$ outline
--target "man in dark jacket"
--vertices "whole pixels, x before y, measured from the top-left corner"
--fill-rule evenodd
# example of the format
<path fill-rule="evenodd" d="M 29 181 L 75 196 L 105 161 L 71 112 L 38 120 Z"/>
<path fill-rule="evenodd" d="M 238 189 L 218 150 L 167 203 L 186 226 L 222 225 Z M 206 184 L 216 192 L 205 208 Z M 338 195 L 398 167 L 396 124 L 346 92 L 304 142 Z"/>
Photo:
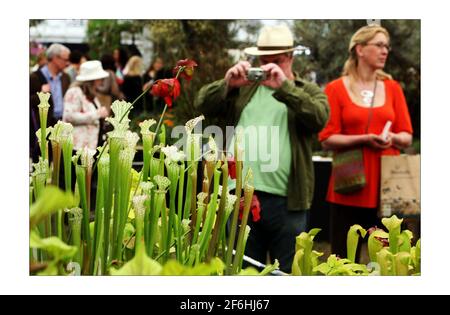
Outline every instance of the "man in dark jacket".
<path fill-rule="evenodd" d="M 38 108 L 39 100 L 37 92 L 51 92 L 51 97 L 49 101 L 50 105 L 47 122 L 48 126 L 53 126 L 58 120 L 62 119 L 63 109 L 63 101 L 64 95 L 70 84 L 70 77 L 63 71 L 69 63 L 70 50 L 66 46 L 59 44 L 52 44 L 46 51 L 48 63 L 30 75 L 30 156 L 34 162 L 37 162 L 39 154 L 39 148 L 35 133 L 40 128 L 39 119 L 39 115 Z"/>
<path fill-rule="evenodd" d="M 200 90 L 195 105 L 206 116 L 222 118 L 223 125 L 238 126 L 244 128 L 246 136 L 244 138 L 244 176 L 248 167 L 253 170 L 255 193 L 261 204 L 260 220 L 256 222 L 249 218 L 250 233 L 247 242 L 245 254 L 265 264 L 268 253 L 272 262 L 278 258 L 281 270 L 290 273 L 295 250 L 295 237 L 307 229 L 308 213 L 313 197 L 314 179 L 312 157 L 312 139 L 326 124 L 330 112 L 326 96 L 317 85 L 305 81 L 292 71 L 294 44 L 292 34 L 286 25 L 263 28 L 258 39 L 257 47 L 251 47 L 244 50 L 247 54 L 259 56 L 262 71 L 267 78 L 255 81 L 246 75 L 251 65 L 246 61 L 242 61 L 229 69 L 222 80 L 211 83 Z M 271 147 L 269 155 L 260 151 Z"/>

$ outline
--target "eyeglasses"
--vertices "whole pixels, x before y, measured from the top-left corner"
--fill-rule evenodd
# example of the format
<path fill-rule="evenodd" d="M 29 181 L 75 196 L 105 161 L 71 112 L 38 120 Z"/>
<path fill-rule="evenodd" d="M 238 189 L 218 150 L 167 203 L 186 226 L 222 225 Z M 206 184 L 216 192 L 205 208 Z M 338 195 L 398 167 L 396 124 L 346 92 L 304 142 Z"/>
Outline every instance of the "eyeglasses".
<path fill-rule="evenodd" d="M 65 62 L 69 62 L 69 58 L 62 58 L 61 56 L 57 56 L 57 57 Z"/>
<path fill-rule="evenodd" d="M 375 46 L 379 48 L 380 49 L 386 48 L 388 52 L 389 51 L 393 50 L 392 49 L 392 48 L 389 44 L 381 43 L 383 42 L 379 42 L 377 43 L 368 43 L 365 45 L 374 46 Z"/>

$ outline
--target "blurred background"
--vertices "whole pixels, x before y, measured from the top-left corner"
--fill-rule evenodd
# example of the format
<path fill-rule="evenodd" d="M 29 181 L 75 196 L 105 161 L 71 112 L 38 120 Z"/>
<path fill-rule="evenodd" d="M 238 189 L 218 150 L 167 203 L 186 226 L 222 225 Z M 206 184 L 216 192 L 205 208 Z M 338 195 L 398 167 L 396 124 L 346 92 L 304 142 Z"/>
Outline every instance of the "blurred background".
<path fill-rule="evenodd" d="M 115 55 L 115 50 L 121 52 L 121 62 L 114 65 L 124 70 L 129 59 L 134 56 L 141 57 L 138 67 L 141 77 L 141 83 L 145 85 L 145 74 L 151 70 L 152 62 L 158 59 L 162 62 L 162 68 L 157 70 L 159 78 L 172 76 L 171 69 L 178 60 L 187 58 L 194 59 L 198 64 L 195 75 L 190 84 L 182 89 L 182 94 L 177 100 L 165 123 L 169 127 L 184 122 L 197 114 L 193 108 L 193 101 L 199 88 L 204 84 L 222 78 L 229 67 L 241 59 L 246 59 L 243 49 L 256 43 L 258 32 L 263 25 L 285 23 L 293 30 L 296 45 L 300 48 L 296 53 L 294 69 L 307 79 L 315 82 L 322 87 L 328 82 L 340 76 L 341 70 L 347 55 L 347 48 L 351 35 L 360 27 L 367 24 L 367 20 L 69 20 L 30 20 L 30 71 L 37 69 L 47 46 L 53 43 L 60 43 L 82 54 L 83 60 L 100 59 L 106 55 Z M 420 20 L 381 20 L 381 24 L 390 32 L 392 47 L 385 70 L 393 76 L 403 86 L 414 128 L 414 144 L 411 150 L 420 151 Z M 159 114 L 163 106 L 162 101 L 146 99 L 146 103 L 133 117 L 133 125 L 142 120 Z M 316 146 L 316 151 L 320 151 L 320 147 Z"/>

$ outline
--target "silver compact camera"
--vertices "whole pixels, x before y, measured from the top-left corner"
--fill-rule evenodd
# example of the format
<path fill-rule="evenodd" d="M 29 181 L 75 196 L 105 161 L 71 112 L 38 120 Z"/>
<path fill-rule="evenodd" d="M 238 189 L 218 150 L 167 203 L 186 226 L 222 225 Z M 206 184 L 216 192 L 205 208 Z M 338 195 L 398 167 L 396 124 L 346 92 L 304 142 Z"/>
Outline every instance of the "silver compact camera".
<path fill-rule="evenodd" d="M 247 80 L 250 81 L 257 82 L 264 81 L 266 78 L 266 73 L 263 69 L 259 68 L 249 68 L 247 72 Z"/>

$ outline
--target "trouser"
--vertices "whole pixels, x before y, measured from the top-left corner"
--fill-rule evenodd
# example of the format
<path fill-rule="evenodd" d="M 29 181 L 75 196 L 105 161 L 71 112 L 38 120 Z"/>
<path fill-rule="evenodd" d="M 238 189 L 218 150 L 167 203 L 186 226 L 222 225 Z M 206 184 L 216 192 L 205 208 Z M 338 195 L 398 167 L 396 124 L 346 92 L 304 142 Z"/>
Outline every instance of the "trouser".
<path fill-rule="evenodd" d="M 261 208 L 260 219 L 258 222 L 253 222 L 251 215 L 248 220 L 248 224 L 251 228 L 244 254 L 264 264 L 266 263 L 268 253 L 272 264 L 276 259 L 279 261 L 281 270 L 287 273 L 291 273 L 292 263 L 295 253 L 295 239 L 299 234 L 307 229 L 309 215 L 309 211 L 289 211 L 287 208 L 287 197 L 280 196 L 258 191 L 255 193 L 259 199 Z M 243 268 L 248 266 L 244 260 Z"/>
<path fill-rule="evenodd" d="M 377 215 L 377 208 L 368 208 L 348 206 L 332 203 L 330 209 L 330 228 L 331 252 L 337 255 L 341 258 L 347 258 L 347 234 L 350 227 L 355 224 L 358 224 L 367 230 L 372 227 L 376 226 L 382 228 L 380 220 Z M 361 249 L 361 245 L 364 241 L 359 240 L 356 255 L 356 262 L 359 262 Z"/>

